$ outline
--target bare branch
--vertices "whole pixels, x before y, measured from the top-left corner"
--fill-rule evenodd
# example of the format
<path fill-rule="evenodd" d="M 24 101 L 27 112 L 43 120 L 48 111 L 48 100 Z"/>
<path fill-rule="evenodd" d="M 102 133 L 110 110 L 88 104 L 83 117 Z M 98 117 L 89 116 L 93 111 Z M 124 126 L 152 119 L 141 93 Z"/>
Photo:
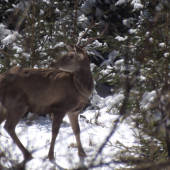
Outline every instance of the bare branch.
<path fill-rule="evenodd" d="M 106 31 L 109 26 L 109 23 L 106 23 L 106 25 L 102 32 L 97 36 L 93 38 L 92 39 L 88 38 L 87 42 L 82 46 L 83 48 L 95 40 L 102 36 L 105 31 Z"/>
<path fill-rule="evenodd" d="M 99 25 L 99 23 L 94 24 L 93 20 L 93 18 L 89 27 L 87 29 L 80 37 L 79 39 L 78 37 L 78 41 L 76 45 L 79 46 L 81 42 L 81 40 L 87 33 L 91 28 L 97 25 Z"/>
<path fill-rule="evenodd" d="M 28 12 L 31 6 L 31 0 L 30 0 L 28 5 L 26 6 L 25 10 L 22 14 L 19 20 L 16 25 L 15 30 L 15 31 L 19 31 L 19 27 L 20 27 Z"/>

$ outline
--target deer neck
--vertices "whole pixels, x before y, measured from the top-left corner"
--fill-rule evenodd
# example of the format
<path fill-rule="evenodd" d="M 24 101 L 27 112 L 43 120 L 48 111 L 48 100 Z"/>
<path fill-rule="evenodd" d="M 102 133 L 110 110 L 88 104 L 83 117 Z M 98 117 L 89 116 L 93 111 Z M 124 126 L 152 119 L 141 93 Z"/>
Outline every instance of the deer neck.
<path fill-rule="evenodd" d="M 81 69 L 77 71 L 74 72 L 74 83 L 77 89 L 82 95 L 88 99 L 91 95 L 94 87 L 93 82 L 92 74 L 91 73 L 90 68 L 86 69 Z"/>

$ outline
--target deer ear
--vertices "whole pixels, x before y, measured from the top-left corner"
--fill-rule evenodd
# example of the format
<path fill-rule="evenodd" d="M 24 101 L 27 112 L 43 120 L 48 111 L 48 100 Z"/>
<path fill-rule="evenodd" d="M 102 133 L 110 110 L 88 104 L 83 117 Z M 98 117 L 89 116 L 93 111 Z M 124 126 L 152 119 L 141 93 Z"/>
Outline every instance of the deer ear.
<path fill-rule="evenodd" d="M 84 59 L 86 56 L 87 55 L 86 50 L 85 50 L 82 48 L 78 46 L 74 46 L 74 50 L 76 54 L 80 56 L 81 59 Z"/>
<path fill-rule="evenodd" d="M 70 51 L 74 50 L 74 46 L 69 44 L 65 43 L 65 47 L 66 47 L 68 51 Z"/>

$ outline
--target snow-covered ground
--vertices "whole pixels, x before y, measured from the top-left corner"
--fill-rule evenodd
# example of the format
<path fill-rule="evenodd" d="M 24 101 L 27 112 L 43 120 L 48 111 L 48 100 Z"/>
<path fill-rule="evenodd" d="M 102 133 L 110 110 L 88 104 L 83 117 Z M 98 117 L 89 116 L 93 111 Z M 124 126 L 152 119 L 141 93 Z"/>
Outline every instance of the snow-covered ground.
<path fill-rule="evenodd" d="M 26 118 L 22 119 L 16 128 L 16 132 L 19 137 L 21 141 L 32 154 L 34 158 L 26 164 L 26 169 L 36 170 L 40 170 L 57 168 L 58 165 L 64 168 L 71 169 L 77 167 L 79 162 L 79 158 L 77 154 L 77 149 L 75 146 L 76 142 L 67 116 L 65 117 L 60 129 L 60 131 L 56 141 L 55 148 L 55 161 L 50 161 L 46 158 L 49 149 L 51 137 L 51 126 L 52 122 L 49 117 L 37 117 L 31 122 L 27 119 L 31 114 Z M 97 95 L 98 99 L 92 99 L 105 107 L 98 110 L 93 109 L 93 110 L 88 109 L 82 113 L 80 118 L 79 116 L 79 122 L 81 130 L 81 138 L 83 147 L 87 155 L 88 155 L 85 159 L 85 165 L 88 166 L 96 154 L 99 148 L 105 140 L 108 135 L 114 124 L 114 120 L 118 119 L 118 114 L 114 114 L 108 113 L 108 107 L 116 101 L 118 102 L 121 98 L 120 93 L 118 95 L 101 98 Z M 136 140 L 133 135 L 131 118 L 126 118 L 120 125 L 111 138 L 110 138 L 99 157 L 96 160 L 96 164 L 101 162 L 106 163 L 113 162 L 115 154 L 120 150 L 114 146 L 117 140 L 122 143 L 126 146 L 130 146 L 134 145 Z M 5 152 L 5 154 L 9 160 L 1 159 L 1 163 L 6 167 L 11 168 L 11 162 L 16 163 L 22 162 L 23 158 L 23 155 L 3 128 L 4 123 L 2 123 L 0 127 L 0 142 L 1 144 L 0 149 Z M 112 164 L 99 167 L 91 168 L 92 169 L 100 169 L 105 170 L 114 169 L 115 167 L 126 166 L 122 164 Z M 99 113 L 100 111 L 100 116 L 95 120 L 95 115 Z M 30 125 L 28 127 L 28 121 Z"/>

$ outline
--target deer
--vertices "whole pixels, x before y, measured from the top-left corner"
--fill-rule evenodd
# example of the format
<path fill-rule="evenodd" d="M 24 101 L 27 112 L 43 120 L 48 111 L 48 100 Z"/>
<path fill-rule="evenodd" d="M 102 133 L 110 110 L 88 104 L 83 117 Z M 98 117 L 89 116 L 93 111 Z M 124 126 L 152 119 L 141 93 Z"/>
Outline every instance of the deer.
<path fill-rule="evenodd" d="M 16 125 L 18 124 L 24 113 L 29 112 L 37 114 L 45 114 L 52 113 L 52 136 L 49 150 L 47 158 L 53 161 L 54 157 L 54 151 L 55 141 L 57 136 L 63 119 L 66 114 L 69 119 L 72 129 L 76 139 L 78 151 L 78 155 L 83 157 L 87 156 L 82 146 L 80 136 L 80 129 L 78 121 L 78 116 L 80 112 L 84 107 L 89 98 L 92 94 L 94 87 L 92 74 L 90 70 L 90 64 L 87 52 L 84 48 L 90 43 L 99 38 L 108 28 L 108 23 L 105 27 L 100 34 L 93 38 L 88 38 L 86 44 L 80 45 L 82 39 L 92 27 L 97 26 L 92 21 L 88 28 L 80 37 L 76 45 L 69 45 L 69 52 L 62 56 L 57 58 L 56 60 L 51 63 L 50 68 L 29 68 L 15 67 L 5 72 L 0 75 L 0 124 L 6 120 L 4 128 L 21 151 L 24 157 L 24 160 L 28 161 L 33 158 L 32 154 L 25 148 L 17 136 L 15 132 Z"/>

